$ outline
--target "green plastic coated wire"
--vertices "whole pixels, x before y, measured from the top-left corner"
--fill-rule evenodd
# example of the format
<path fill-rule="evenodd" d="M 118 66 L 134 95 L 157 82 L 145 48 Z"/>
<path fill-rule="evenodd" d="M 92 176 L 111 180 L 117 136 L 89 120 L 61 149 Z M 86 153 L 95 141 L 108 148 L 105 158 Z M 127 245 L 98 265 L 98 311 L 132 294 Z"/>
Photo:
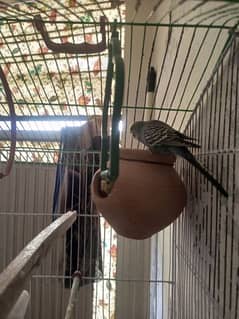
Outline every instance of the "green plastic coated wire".
<path fill-rule="evenodd" d="M 109 46 L 109 58 L 107 70 L 107 74 L 105 92 L 102 126 L 102 140 L 101 163 L 101 189 L 104 193 L 109 194 L 118 176 L 119 172 L 119 124 L 121 117 L 121 110 L 123 101 L 124 83 L 124 62 L 121 55 L 121 48 L 120 41 L 118 37 L 118 33 L 116 30 L 116 20 L 112 30 L 112 35 L 111 40 Z M 113 108 L 112 123 L 111 139 L 109 157 L 108 154 L 108 136 L 107 132 L 108 118 L 108 112 L 110 100 L 113 74 L 115 70 L 115 84 Z M 109 166 L 107 167 L 108 158 L 109 160 Z"/>

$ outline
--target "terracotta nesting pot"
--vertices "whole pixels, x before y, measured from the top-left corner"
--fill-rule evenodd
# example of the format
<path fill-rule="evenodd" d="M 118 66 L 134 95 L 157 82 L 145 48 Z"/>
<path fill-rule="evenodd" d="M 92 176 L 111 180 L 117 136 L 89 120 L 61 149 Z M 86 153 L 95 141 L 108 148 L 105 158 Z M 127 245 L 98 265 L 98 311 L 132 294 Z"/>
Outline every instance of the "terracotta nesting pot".
<path fill-rule="evenodd" d="M 186 191 L 183 183 L 174 168 L 175 157 L 165 155 L 153 154 L 149 151 L 143 150 L 120 149 L 120 173 L 110 194 L 105 198 L 100 191 L 100 171 L 95 172 L 91 187 L 92 197 L 97 209 L 114 229 L 119 234 L 126 237 L 136 239 L 144 239 L 163 229 L 175 220 L 181 213 L 186 203 Z"/>

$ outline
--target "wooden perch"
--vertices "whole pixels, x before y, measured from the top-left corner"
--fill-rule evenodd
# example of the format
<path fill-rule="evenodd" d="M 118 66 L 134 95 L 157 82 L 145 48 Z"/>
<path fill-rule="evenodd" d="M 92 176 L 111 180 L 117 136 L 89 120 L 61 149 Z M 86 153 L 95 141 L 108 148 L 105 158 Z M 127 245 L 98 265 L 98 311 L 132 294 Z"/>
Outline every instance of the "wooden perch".
<path fill-rule="evenodd" d="M 76 271 L 73 276 L 74 277 L 73 282 L 73 283 L 69 300 L 68 305 L 66 310 L 65 319 L 69 319 L 73 318 L 74 311 L 76 302 L 77 302 L 77 297 L 79 289 L 79 285 L 81 280 L 81 273 L 78 271 Z"/>
<path fill-rule="evenodd" d="M 29 292 L 25 290 L 24 290 L 19 297 L 16 303 L 12 309 L 10 313 L 7 317 L 7 319 L 24 319 L 26 314 L 27 308 L 30 298 Z"/>
<path fill-rule="evenodd" d="M 66 231 L 73 223 L 76 219 L 76 212 L 69 212 L 64 214 L 48 226 L 35 237 L 19 254 L 5 269 L 0 275 L 0 319 L 5 319 L 13 306 L 16 302 L 23 289 L 27 279 L 31 274 L 34 268 L 40 264 L 42 257 L 44 257 L 56 239 L 64 234 Z"/>

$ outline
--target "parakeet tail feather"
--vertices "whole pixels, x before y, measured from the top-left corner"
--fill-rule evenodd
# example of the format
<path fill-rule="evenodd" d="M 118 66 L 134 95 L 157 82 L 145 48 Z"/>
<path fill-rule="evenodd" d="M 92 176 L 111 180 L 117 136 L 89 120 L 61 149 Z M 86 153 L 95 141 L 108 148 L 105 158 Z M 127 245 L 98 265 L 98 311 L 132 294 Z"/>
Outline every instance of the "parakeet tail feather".
<path fill-rule="evenodd" d="M 186 148 L 176 148 L 178 149 L 173 148 L 172 151 L 173 153 L 178 155 L 182 157 L 188 161 L 204 175 L 225 197 L 228 197 L 228 194 L 219 182 L 200 164 L 189 150 L 185 147 Z"/>

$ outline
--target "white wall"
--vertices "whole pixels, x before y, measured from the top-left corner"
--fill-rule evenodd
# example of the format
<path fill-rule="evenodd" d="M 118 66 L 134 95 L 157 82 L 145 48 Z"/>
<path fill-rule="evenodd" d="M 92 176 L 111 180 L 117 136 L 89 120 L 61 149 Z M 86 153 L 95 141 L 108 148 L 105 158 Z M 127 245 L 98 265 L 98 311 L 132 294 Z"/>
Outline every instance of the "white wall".
<path fill-rule="evenodd" d="M 125 65 L 126 73 L 124 105 L 143 107 L 145 106 L 145 94 L 147 74 L 149 59 L 151 59 L 151 66 L 154 66 L 157 72 L 157 80 L 161 75 L 161 78 L 158 89 L 155 95 L 155 107 L 174 108 L 179 109 L 179 111 L 155 111 L 154 118 L 158 118 L 169 123 L 175 128 L 183 131 L 192 113 L 181 111 L 185 109 L 193 110 L 214 68 L 220 54 L 228 37 L 228 30 L 200 28 L 189 28 L 175 27 L 169 30 L 168 26 L 160 26 L 154 41 L 156 26 L 141 26 L 126 26 L 125 47 Z M 155 6 L 160 1 L 142 1 L 136 16 L 134 11 L 136 1 L 127 1 L 127 21 L 157 23 L 169 23 L 169 17 L 168 12 L 169 8 L 175 7 L 179 1 L 163 1 L 154 13 L 150 15 Z M 173 12 L 171 19 L 177 23 L 190 21 L 191 18 L 194 18 L 191 23 L 197 24 L 201 19 L 195 17 L 222 4 L 212 2 L 189 13 L 189 9 L 198 4 L 192 1 L 186 1 Z M 127 147 L 138 147 L 138 144 L 132 138 L 129 132 L 130 125 L 136 120 L 143 120 L 143 109 L 130 109 L 123 112 L 123 125 L 126 135 L 123 139 L 123 145 Z M 213 17 L 201 22 L 209 25 L 213 21 Z M 222 24 L 225 19 L 218 19 L 217 23 Z M 153 42 L 155 47 L 152 52 Z M 232 26 L 236 20 L 231 22 Z M 170 39 L 168 47 L 168 39 Z"/>

